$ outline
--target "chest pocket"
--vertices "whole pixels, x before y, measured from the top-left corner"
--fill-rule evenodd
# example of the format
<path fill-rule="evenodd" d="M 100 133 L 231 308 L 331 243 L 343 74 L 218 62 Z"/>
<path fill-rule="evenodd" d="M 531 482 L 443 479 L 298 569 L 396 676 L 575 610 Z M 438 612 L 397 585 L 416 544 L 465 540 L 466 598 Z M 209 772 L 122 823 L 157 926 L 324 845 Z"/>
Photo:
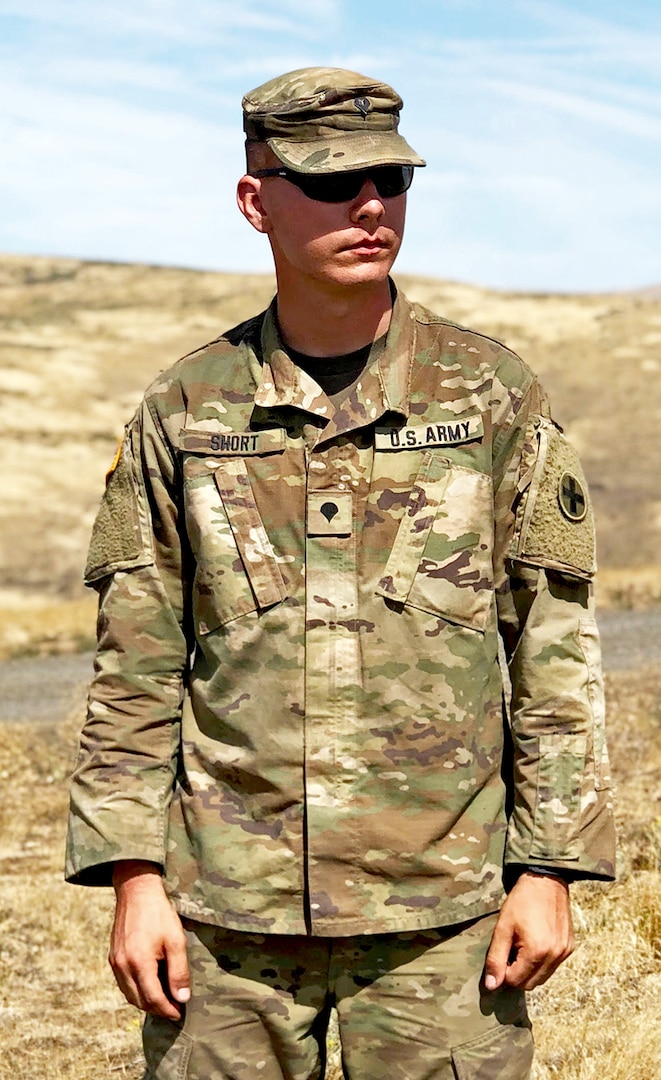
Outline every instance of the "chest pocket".
<path fill-rule="evenodd" d="M 287 589 L 275 554 L 258 511 L 244 459 L 236 457 L 220 461 L 189 457 L 186 463 L 186 512 L 189 537 L 196 563 L 193 597 L 193 615 L 197 633 L 203 635 L 244 614 L 265 609 L 287 598 Z"/>
<path fill-rule="evenodd" d="M 491 477 L 457 464 L 435 453 L 429 453 L 424 458 L 402 519 L 382 578 L 376 591 L 382 596 L 442 617 L 448 621 L 480 631 L 485 629 L 493 599 L 493 506 Z"/>

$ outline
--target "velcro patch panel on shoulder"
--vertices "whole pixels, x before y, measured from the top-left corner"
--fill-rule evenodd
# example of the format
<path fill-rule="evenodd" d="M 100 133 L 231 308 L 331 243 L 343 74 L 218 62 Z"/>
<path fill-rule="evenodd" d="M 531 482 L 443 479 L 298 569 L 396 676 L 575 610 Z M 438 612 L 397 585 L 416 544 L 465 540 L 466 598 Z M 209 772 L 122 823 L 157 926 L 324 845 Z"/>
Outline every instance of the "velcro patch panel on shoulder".
<path fill-rule="evenodd" d="M 285 430 L 281 428 L 255 431 L 214 431 L 190 428 L 180 430 L 179 445 L 182 450 L 213 456 L 233 456 L 260 455 L 281 452 L 285 446 Z"/>
<path fill-rule="evenodd" d="M 594 525 L 593 514 L 586 481 L 576 450 L 550 421 L 540 417 L 534 420 L 527 437 L 534 463 L 524 474 L 521 500 L 518 506 L 513 540 L 508 554 L 511 559 L 534 566 L 557 570 L 584 580 L 590 580 L 596 569 Z"/>
<path fill-rule="evenodd" d="M 397 451 L 402 450 L 452 446 L 479 440 L 483 435 L 483 417 L 478 413 L 461 419 L 423 424 L 409 424 L 400 428 L 377 428 L 375 432 L 375 447 L 378 450 Z"/>
<path fill-rule="evenodd" d="M 105 492 L 94 523 L 84 574 L 85 585 L 92 586 L 117 570 L 137 569 L 153 563 L 152 536 L 150 513 L 142 472 L 136 460 L 139 449 L 139 435 L 134 427 L 126 431 L 121 450 L 116 455 L 108 474 Z"/>

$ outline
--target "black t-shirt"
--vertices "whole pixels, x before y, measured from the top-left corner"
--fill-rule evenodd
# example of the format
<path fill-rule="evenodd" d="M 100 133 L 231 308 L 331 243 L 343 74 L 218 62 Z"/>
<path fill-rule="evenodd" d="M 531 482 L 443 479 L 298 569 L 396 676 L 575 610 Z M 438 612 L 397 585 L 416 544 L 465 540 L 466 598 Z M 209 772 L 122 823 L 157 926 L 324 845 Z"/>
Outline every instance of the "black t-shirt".
<path fill-rule="evenodd" d="M 287 351 L 292 360 L 312 377 L 336 406 L 346 397 L 348 392 L 363 374 L 373 348 L 381 350 L 385 341 L 385 335 L 374 343 L 370 343 L 350 353 L 337 356 L 316 357 L 307 355 L 287 346 Z"/>

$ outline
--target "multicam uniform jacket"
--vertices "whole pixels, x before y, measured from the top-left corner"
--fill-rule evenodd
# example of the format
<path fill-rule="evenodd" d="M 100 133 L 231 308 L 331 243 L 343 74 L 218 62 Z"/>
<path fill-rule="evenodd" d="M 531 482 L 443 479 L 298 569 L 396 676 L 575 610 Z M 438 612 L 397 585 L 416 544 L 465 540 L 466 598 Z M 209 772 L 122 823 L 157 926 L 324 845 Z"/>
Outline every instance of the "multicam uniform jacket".
<path fill-rule="evenodd" d="M 108 884 L 115 859 L 146 859 L 161 864 L 174 906 L 189 918 L 253 932 L 341 935 L 402 930 L 460 922 L 499 907 L 504 863 L 562 867 L 580 877 L 613 875 L 613 840 L 598 649 L 590 589 L 594 566 L 593 522 L 585 482 L 574 452 L 551 421 L 544 395 L 523 361 L 494 341 L 449 323 L 398 295 L 386 343 L 339 410 L 288 356 L 278 336 L 275 306 L 178 363 L 155 381 L 130 426 L 95 525 L 86 577 L 100 592 L 99 644 L 89 712 L 73 786 L 67 870 L 70 881 Z M 505 713 L 503 686 L 510 681 L 511 706 Z"/>

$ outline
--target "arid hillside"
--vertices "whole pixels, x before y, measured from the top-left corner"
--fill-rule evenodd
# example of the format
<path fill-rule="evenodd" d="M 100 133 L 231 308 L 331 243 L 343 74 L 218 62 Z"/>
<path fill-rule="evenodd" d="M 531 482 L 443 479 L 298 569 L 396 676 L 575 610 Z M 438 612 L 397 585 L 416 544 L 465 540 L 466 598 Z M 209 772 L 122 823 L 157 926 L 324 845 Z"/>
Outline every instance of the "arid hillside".
<path fill-rule="evenodd" d="M 80 575 L 89 531 L 116 442 L 144 387 L 160 369 L 268 303 L 274 286 L 269 276 L 245 276 L 155 267 L 7 256 L 0 258 L 0 471 L 2 475 L 3 514 L 0 530 L 0 607 L 75 600 L 81 596 Z M 598 507 L 600 566 L 657 576 L 661 558 L 661 484 L 658 461 L 661 442 L 661 291 L 586 296 L 498 293 L 460 284 L 404 277 L 398 279 L 408 294 L 447 317 L 497 337 L 520 353 L 541 375 L 552 397 L 556 417 L 581 451 Z"/>

